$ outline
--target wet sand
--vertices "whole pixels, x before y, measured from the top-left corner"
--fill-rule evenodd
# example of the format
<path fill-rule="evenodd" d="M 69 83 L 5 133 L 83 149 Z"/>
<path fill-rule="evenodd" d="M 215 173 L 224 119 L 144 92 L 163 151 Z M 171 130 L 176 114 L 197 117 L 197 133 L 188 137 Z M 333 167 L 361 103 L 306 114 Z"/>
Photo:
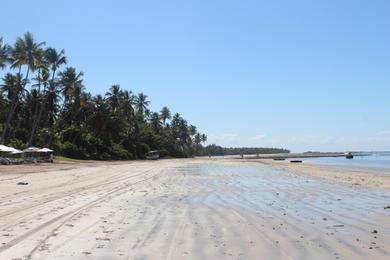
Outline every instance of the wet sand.
<path fill-rule="evenodd" d="M 388 259 L 390 255 L 390 209 L 383 208 L 390 204 L 390 192 L 385 186 L 355 185 L 351 182 L 313 176 L 301 170 L 281 165 L 266 165 L 262 163 L 231 160 L 190 159 L 186 160 L 165 160 L 153 162 L 111 163 L 89 165 L 79 164 L 67 169 L 55 169 L 46 171 L 25 173 L 21 170 L 15 173 L 0 174 L 0 259 Z M 26 181 L 29 185 L 16 185 Z"/>
<path fill-rule="evenodd" d="M 305 176 L 322 179 L 328 181 L 333 181 L 338 183 L 342 183 L 346 185 L 367 187 L 385 189 L 390 190 L 390 168 L 380 167 L 359 167 L 355 166 L 351 167 L 341 166 L 334 166 L 317 164 L 309 161 L 305 161 L 301 164 L 293 164 L 289 162 L 289 160 L 284 161 L 262 160 L 244 160 L 248 163 L 259 163 L 286 170 L 300 176 Z"/>

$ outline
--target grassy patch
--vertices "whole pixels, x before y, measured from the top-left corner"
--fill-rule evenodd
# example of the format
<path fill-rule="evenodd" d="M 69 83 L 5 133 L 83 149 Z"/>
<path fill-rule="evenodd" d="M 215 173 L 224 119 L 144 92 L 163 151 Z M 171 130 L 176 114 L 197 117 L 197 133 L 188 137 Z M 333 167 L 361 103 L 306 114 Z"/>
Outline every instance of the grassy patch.
<path fill-rule="evenodd" d="M 57 162 L 67 162 L 71 163 L 84 162 L 83 160 L 74 159 L 62 156 L 54 156 L 54 161 Z"/>

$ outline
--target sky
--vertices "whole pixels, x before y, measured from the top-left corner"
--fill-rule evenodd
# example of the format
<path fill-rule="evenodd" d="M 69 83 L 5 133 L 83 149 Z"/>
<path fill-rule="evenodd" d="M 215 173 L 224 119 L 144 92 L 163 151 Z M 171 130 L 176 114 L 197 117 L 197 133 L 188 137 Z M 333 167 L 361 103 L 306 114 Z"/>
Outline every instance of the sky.
<path fill-rule="evenodd" d="M 166 105 L 174 112 L 178 112 L 200 131 L 208 134 L 209 142 L 225 146 L 281 147 L 296 151 L 390 150 L 390 0 L 317 0 L 233 1 L 227 0 L 143 1 L 41 0 L 2 0 L 1 9 L 0 37 L 11 44 L 28 30 L 33 33 L 37 41 L 45 41 L 48 46 L 65 50 L 69 62 L 67 66 L 73 66 L 85 73 L 84 80 L 87 89 L 94 94 L 104 94 L 111 85 L 116 84 L 135 93 L 143 92 L 149 96 L 152 110 L 157 111 Z"/>

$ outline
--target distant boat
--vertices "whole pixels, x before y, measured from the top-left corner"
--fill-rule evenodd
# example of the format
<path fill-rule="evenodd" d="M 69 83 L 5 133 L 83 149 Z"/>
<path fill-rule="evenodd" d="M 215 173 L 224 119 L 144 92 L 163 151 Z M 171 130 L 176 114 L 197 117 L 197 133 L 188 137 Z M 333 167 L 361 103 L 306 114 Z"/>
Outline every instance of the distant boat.
<path fill-rule="evenodd" d="M 160 155 L 158 151 L 151 151 L 146 154 L 146 159 L 149 160 L 158 160 L 160 157 Z"/>
<path fill-rule="evenodd" d="M 301 163 L 304 161 L 300 160 L 291 160 L 290 163 Z"/>
<path fill-rule="evenodd" d="M 345 158 L 348 159 L 353 159 L 354 157 L 352 153 L 350 152 L 346 153 L 345 154 Z"/>

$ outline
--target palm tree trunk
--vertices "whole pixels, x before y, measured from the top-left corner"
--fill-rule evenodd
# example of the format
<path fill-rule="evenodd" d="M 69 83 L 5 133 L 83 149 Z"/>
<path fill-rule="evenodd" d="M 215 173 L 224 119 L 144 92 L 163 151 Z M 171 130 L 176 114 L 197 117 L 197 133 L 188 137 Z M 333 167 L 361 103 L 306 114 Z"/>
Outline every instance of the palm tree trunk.
<path fill-rule="evenodd" d="M 43 99 L 42 103 L 39 110 L 39 114 L 37 116 L 37 120 L 35 120 L 35 122 L 32 128 L 32 129 L 29 140 L 28 145 L 29 146 L 31 146 L 34 135 L 40 121 L 41 115 L 42 117 L 43 110 L 45 106 L 46 102 L 45 103 L 46 99 Z"/>
<path fill-rule="evenodd" d="M 43 110 L 46 104 L 46 98 L 43 98 L 43 100 L 40 105 L 39 113 L 36 119 L 34 122 L 30 136 L 28 144 L 29 147 L 31 145 L 34 135 L 40 121 L 41 116 L 43 112 Z M 52 78 L 50 84 L 54 84 L 54 79 L 56 70 L 53 70 Z M 40 85 L 40 82 L 39 83 Z"/>
<path fill-rule="evenodd" d="M 6 138 L 6 134 L 12 119 L 19 103 L 19 96 L 21 92 L 23 92 L 24 89 L 27 83 L 30 68 L 28 67 L 23 87 L 17 91 L 16 96 L 15 94 L 15 99 L 12 105 L 11 104 L 11 109 L 9 114 L 7 118 L 7 121 L 5 125 L 4 131 L 3 131 L 0 143 L 4 143 Z M 21 72 L 21 65 L 19 68 L 19 76 Z"/>
<path fill-rule="evenodd" d="M 38 112 L 39 108 L 38 110 L 37 105 L 34 110 L 33 120 L 32 129 L 30 133 L 30 137 L 28 142 L 28 146 L 31 146 L 33 135 L 34 135 L 37 122 Z M 41 70 L 39 67 L 38 74 L 38 94 L 40 94 L 41 84 Z"/>

